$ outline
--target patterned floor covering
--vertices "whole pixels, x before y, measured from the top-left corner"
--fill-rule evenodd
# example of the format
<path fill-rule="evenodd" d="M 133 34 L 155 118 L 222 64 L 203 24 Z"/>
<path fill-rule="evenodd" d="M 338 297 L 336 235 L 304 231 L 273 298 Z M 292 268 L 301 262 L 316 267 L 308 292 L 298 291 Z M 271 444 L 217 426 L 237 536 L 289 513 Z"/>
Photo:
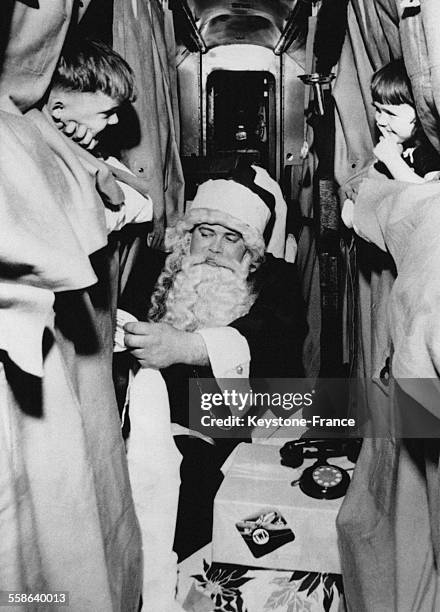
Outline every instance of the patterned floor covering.
<path fill-rule="evenodd" d="M 260 569 L 214 563 L 210 562 L 210 544 L 179 565 L 179 584 L 178 599 L 186 612 L 337 612 L 342 594 L 342 577 L 337 574 L 322 574 L 314 572 L 296 571 L 281 571 Z"/>

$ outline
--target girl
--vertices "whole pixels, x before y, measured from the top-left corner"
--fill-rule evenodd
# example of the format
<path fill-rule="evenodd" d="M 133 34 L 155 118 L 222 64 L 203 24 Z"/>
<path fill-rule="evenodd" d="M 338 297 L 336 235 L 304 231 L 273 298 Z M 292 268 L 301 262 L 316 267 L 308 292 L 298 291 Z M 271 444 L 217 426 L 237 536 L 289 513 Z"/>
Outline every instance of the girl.
<path fill-rule="evenodd" d="M 378 171 L 398 180 L 415 183 L 420 183 L 437 178 L 440 170 L 440 157 L 429 142 L 424 134 L 416 114 L 410 83 L 405 68 L 403 60 L 395 60 L 384 66 L 373 75 L 371 86 L 373 104 L 376 110 L 375 121 L 381 135 L 378 143 L 373 151 L 379 162 L 374 166 Z"/>
<path fill-rule="evenodd" d="M 374 166 L 375 170 L 391 179 L 415 183 L 420 183 L 439 178 L 440 170 L 440 157 L 424 134 L 415 110 L 415 103 L 412 95 L 411 86 L 405 68 L 403 60 L 394 60 L 381 68 L 373 75 L 371 86 L 373 104 L 376 110 L 375 119 L 378 130 L 380 134 L 379 141 L 373 151 L 377 160 Z M 348 199 L 343 203 L 342 218 L 347 227 L 353 228 L 353 200 Z"/>

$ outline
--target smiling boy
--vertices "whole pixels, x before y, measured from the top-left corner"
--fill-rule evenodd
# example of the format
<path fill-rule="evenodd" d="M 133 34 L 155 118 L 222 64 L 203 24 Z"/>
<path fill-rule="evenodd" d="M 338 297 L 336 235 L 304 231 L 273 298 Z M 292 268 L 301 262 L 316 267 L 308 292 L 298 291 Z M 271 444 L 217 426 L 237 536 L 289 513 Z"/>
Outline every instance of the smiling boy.
<path fill-rule="evenodd" d="M 96 151 L 100 136 L 107 127 L 119 123 L 118 113 L 122 106 L 135 100 L 135 87 L 133 73 L 127 62 L 107 45 L 101 42 L 83 39 L 69 42 L 64 48 L 53 76 L 45 108 L 45 114 L 49 116 L 60 131 L 83 148 L 93 152 L 94 157 L 102 164 L 103 160 Z M 117 231 L 129 223 L 145 223 L 151 221 L 153 214 L 153 202 L 127 167 L 114 157 L 109 157 L 105 160 L 124 195 L 124 203 L 119 210 L 109 207 L 105 208 L 107 232 Z M 84 154 L 79 156 L 84 159 Z"/>
<path fill-rule="evenodd" d="M 52 81 L 46 107 L 58 128 L 84 147 L 90 150 L 96 146 L 99 136 L 107 126 L 118 124 L 118 112 L 123 105 L 136 99 L 133 74 L 129 66 L 122 57 L 105 44 L 97 41 L 83 40 L 79 43 L 72 43 L 64 48 Z"/>

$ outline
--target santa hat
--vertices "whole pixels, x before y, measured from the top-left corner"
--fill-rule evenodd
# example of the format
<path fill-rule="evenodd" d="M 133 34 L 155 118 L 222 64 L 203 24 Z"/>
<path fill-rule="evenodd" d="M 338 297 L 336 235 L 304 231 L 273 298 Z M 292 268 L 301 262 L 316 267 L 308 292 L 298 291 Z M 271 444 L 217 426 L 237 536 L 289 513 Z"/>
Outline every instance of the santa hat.
<path fill-rule="evenodd" d="M 256 172 L 252 167 L 246 164 L 239 164 L 231 174 L 231 179 L 221 179 L 209 180 L 200 185 L 193 201 L 186 213 L 183 221 L 186 230 L 190 230 L 201 223 L 218 224 L 240 233 L 247 248 L 262 256 L 265 251 L 265 231 L 272 217 L 275 206 L 275 199 L 273 195 L 255 183 Z"/>

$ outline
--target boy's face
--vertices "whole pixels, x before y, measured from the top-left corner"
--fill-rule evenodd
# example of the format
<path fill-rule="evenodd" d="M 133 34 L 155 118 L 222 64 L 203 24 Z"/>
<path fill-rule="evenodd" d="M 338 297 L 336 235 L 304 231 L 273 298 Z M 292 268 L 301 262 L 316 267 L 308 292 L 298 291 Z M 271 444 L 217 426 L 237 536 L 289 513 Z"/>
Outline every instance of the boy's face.
<path fill-rule="evenodd" d="M 374 105 L 376 109 L 375 120 L 378 127 L 383 135 L 389 134 L 394 136 L 398 144 L 402 144 L 411 138 L 415 130 L 416 116 L 414 108 L 407 104 L 392 105 L 375 102 Z"/>
<path fill-rule="evenodd" d="M 80 92 L 59 90 L 55 89 L 50 93 L 48 103 L 49 111 L 56 122 L 61 122 L 66 125 L 69 121 L 74 121 L 79 124 L 84 125 L 88 128 L 94 137 L 100 133 L 109 125 L 114 125 L 118 123 L 118 117 L 117 112 L 120 106 L 118 102 L 105 94 L 101 92 Z"/>

